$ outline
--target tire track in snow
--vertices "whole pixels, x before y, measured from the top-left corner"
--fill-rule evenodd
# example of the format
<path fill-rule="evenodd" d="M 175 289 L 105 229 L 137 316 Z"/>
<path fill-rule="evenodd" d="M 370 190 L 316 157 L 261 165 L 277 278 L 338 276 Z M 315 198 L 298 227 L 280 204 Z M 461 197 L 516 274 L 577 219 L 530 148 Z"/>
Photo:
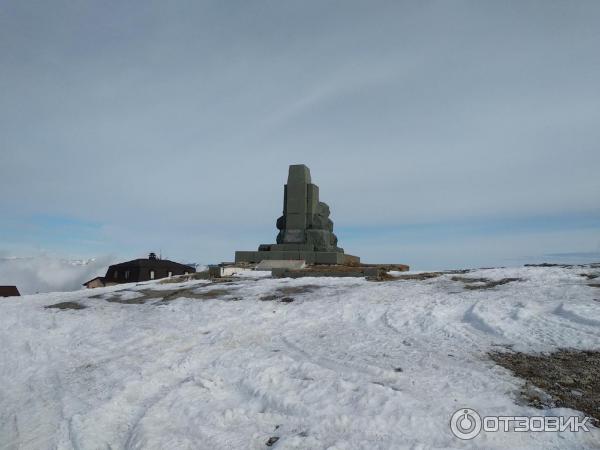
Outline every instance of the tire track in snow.
<path fill-rule="evenodd" d="M 296 403 L 292 404 L 288 399 L 285 399 L 285 395 L 277 395 L 272 392 L 267 392 L 264 388 L 258 387 L 249 379 L 243 378 L 237 384 L 240 394 L 251 400 L 260 400 L 262 407 L 262 412 L 276 413 L 286 417 L 292 417 L 301 418 L 309 416 L 311 413 L 310 409 L 305 406 L 301 403 Z"/>
<path fill-rule="evenodd" d="M 574 321 L 569 311 L 564 311 L 568 314 L 563 314 L 564 309 L 561 308 L 564 303 L 551 310 L 546 309 L 542 310 L 531 310 L 522 305 L 518 311 L 510 314 L 511 321 L 504 321 L 499 323 L 498 327 L 501 329 L 503 337 L 512 344 L 524 344 L 525 342 L 536 345 L 540 343 L 550 343 L 554 346 L 560 346 L 565 334 L 576 335 L 581 339 L 600 339 L 600 332 L 595 331 L 588 328 L 591 324 L 581 324 L 585 326 L 573 325 L 578 321 L 576 316 Z M 527 315 L 524 318 L 520 311 L 524 311 Z"/>
<path fill-rule="evenodd" d="M 503 337 L 502 333 L 493 326 L 486 321 L 485 317 L 480 314 L 476 309 L 480 302 L 476 302 L 468 308 L 465 312 L 463 316 L 463 322 L 468 323 L 472 327 L 486 334 L 491 335 L 498 337 Z"/>
<path fill-rule="evenodd" d="M 380 319 L 380 320 L 386 328 L 387 328 L 391 330 L 395 333 L 402 336 L 405 336 L 405 333 L 401 332 L 399 329 L 392 325 L 389 319 L 389 312 L 390 308 L 388 308 L 382 315 Z"/>
<path fill-rule="evenodd" d="M 453 371 L 457 377 L 463 378 L 466 370 L 469 377 L 483 384 L 489 382 L 489 376 L 482 372 L 465 369 L 465 363 L 473 360 L 456 351 L 456 344 L 449 348 L 443 347 L 444 343 L 458 339 L 466 340 L 465 348 L 469 346 L 479 350 L 482 345 L 481 340 L 475 333 L 465 329 L 464 324 L 457 324 L 450 321 L 430 328 L 426 333 L 412 336 L 410 343 L 405 340 L 401 344 L 413 349 L 410 353 L 403 352 L 403 359 L 412 367 L 422 367 L 425 361 L 430 368 L 435 369 L 441 365 Z M 389 309 L 383 313 L 380 322 L 384 324 L 384 330 L 390 330 L 394 335 L 405 336 L 391 322 Z M 380 336 L 378 340 L 389 343 L 389 332 L 384 336 Z M 379 332 L 381 327 L 373 329 Z"/>
<path fill-rule="evenodd" d="M 376 384 L 390 389 L 397 392 L 403 390 L 396 384 L 398 376 L 395 372 L 381 368 L 364 365 L 352 364 L 321 355 L 313 356 L 284 337 L 280 340 L 286 348 L 286 353 L 294 359 L 300 362 L 308 362 L 322 368 L 333 372 L 340 378 L 353 382 L 358 382 Z"/>
<path fill-rule="evenodd" d="M 594 327 L 600 327 L 600 320 L 586 318 L 581 316 L 575 312 L 568 310 L 564 308 L 564 303 L 562 303 L 553 311 L 552 311 L 555 315 L 573 322 L 584 325 Z M 594 335 L 598 335 L 598 333 L 593 333 Z"/>
<path fill-rule="evenodd" d="M 124 439 L 123 449 L 141 448 L 137 445 L 133 445 L 134 441 L 137 437 L 138 428 L 142 420 L 146 417 L 148 413 L 154 406 L 181 387 L 185 384 L 193 381 L 193 377 L 189 376 L 169 386 L 164 387 L 156 394 L 143 401 L 141 409 L 134 417 L 129 430 Z"/>

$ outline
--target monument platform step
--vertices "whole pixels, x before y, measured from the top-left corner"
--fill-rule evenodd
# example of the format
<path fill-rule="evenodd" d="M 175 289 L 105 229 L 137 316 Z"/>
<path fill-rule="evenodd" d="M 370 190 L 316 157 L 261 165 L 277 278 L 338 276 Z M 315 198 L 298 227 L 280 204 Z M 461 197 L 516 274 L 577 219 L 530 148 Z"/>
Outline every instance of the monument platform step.
<path fill-rule="evenodd" d="M 353 265 L 361 263 L 359 257 L 338 252 L 293 251 L 235 251 L 235 263 L 245 262 L 250 263 L 258 263 L 264 260 L 303 260 L 308 264 L 324 264 Z"/>
<path fill-rule="evenodd" d="M 298 270 L 306 268 L 306 264 L 304 260 L 262 260 L 255 268 L 255 270 L 260 270 L 267 271 L 275 269 L 294 270 Z"/>

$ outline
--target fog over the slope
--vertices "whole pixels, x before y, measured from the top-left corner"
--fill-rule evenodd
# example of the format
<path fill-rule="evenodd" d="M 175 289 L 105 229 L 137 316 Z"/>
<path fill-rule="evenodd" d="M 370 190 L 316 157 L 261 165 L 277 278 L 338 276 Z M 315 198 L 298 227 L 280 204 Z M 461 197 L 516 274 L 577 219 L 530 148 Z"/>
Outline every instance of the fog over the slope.
<path fill-rule="evenodd" d="M 20 258 L 0 256 L 0 285 L 16 285 L 22 295 L 43 292 L 71 291 L 83 288 L 82 283 L 96 276 L 103 276 L 107 266 L 115 261 L 114 257 L 106 256 L 89 260 L 66 260 L 57 258 L 51 255 L 39 254 L 34 257 Z"/>
<path fill-rule="evenodd" d="M 596 2 L 336 2 L 189 2 L 58 2 L 6 2 L 0 6 L 0 203 L 0 250 L 21 255 L 38 248 L 84 256 L 111 254 L 132 258 L 163 247 L 174 259 L 208 262 L 231 259 L 235 249 L 250 249 L 275 239 L 274 221 L 281 212 L 282 190 L 289 163 L 307 163 L 330 209 L 343 247 L 368 259 L 411 263 L 418 266 L 502 264 L 506 259 L 565 252 L 597 252 L 600 244 L 599 176 L 600 108 L 600 3 Z M 407 227 L 440 225 L 435 234 L 407 237 Z M 481 224 L 477 233 L 443 232 L 469 220 Z M 77 229 L 65 236 L 56 230 L 64 220 Z M 499 234 L 493 223 L 512 223 Z M 539 224 L 522 231 L 522 220 Z M 49 227 L 48 216 L 59 223 Z"/>

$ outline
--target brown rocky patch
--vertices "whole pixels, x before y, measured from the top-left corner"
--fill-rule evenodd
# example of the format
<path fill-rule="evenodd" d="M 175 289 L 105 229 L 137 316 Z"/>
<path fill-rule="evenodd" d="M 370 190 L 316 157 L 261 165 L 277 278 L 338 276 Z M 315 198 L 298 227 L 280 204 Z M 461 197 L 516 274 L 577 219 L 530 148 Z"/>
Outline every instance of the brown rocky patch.
<path fill-rule="evenodd" d="M 557 407 L 566 407 L 581 411 L 595 419 L 596 425 L 600 424 L 600 371 L 600 351 L 576 351 L 567 349 L 548 354 L 505 353 L 496 352 L 490 354 L 491 359 L 501 366 L 507 368 L 519 377 L 525 379 L 527 383 L 521 393 L 522 397 L 532 406 L 540 408 Z M 532 389 L 533 386 L 539 390 Z"/>

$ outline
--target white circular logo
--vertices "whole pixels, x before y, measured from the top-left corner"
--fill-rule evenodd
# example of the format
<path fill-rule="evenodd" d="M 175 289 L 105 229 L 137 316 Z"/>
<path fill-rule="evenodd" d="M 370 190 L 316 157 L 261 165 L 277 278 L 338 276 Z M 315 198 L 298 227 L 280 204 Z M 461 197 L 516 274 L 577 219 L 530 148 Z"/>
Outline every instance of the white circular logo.
<path fill-rule="evenodd" d="M 482 426 L 482 421 L 480 415 L 475 410 L 468 408 L 463 408 L 456 411 L 452 416 L 450 422 L 450 427 L 453 434 L 460 439 L 465 440 L 469 440 L 475 438 L 480 433 Z"/>

